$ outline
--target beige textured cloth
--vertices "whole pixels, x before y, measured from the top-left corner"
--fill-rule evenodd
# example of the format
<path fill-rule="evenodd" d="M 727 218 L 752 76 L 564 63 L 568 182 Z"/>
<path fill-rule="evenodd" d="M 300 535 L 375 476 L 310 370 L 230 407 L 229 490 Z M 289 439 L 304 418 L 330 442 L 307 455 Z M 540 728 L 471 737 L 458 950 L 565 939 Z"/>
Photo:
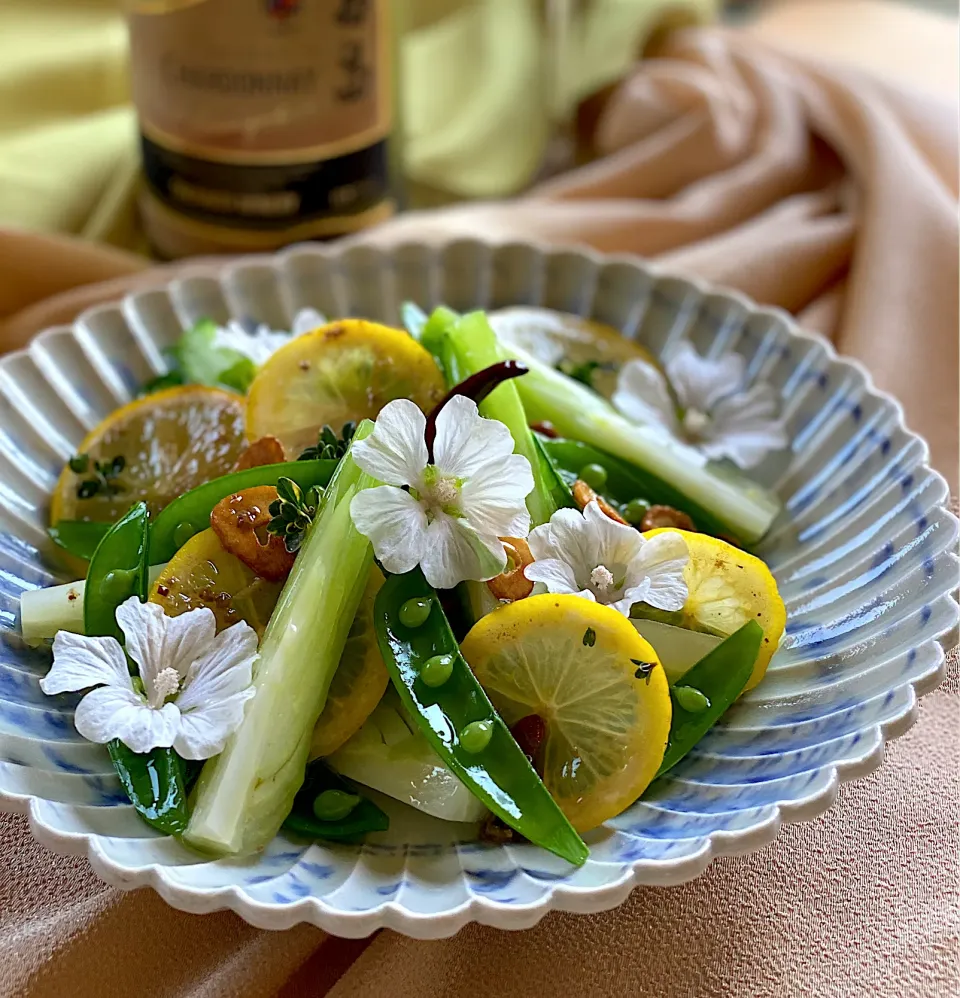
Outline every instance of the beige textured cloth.
<path fill-rule="evenodd" d="M 867 364 L 879 384 L 902 398 L 910 425 L 931 440 L 935 463 L 956 486 L 958 444 L 957 110 L 853 71 L 779 55 L 741 37 L 706 31 L 672 38 L 605 107 L 595 138 L 602 160 L 516 204 L 471 206 L 434 216 L 405 216 L 371 238 L 465 234 L 578 242 L 655 257 L 664 265 L 739 287 L 759 299 L 789 308 Z M 674 889 L 638 889 L 618 911 L 590 917 L 552 915 L 533 931 L 512 934 L 471 926 L 450 942 L 420 943 L 382 932 L 329 992 L 337 998 L 436 995 L 654 995 L 676 998 L 724 996 L 861 996 L 938 998 L 957 995 L 958 897 L 958 696 L 955 659 L 952 682 L 921 702 L 917 727 L 891 746 L 880 772 L 840 790 L 838 804 L 823 819 L 785 829 L 774 844 L 748 858 L 718 860 L 699 881 Z M 127 895 L 101 885 L 81 860 L 52 857 L 31 842 L 22 818 L 0 816 L 0 995 L 169 998 L 273 995 L 293 971 L 282 998 L 321 995 L 358 949 L 305 926 L 276 936 L 250 928 L 228 913 L 198 917 L 171 911 L 149 890 Z M 115 297 L 129 286 L 167 280 L 171 267 L 137 273 L 139 261 L 65 242 L 0 231 L 0 349 L 14 347 L 43 325 L 68 318 L 90 303 Z M 113 276 L 112 282 L 71 291 L 77 284 Z"/>

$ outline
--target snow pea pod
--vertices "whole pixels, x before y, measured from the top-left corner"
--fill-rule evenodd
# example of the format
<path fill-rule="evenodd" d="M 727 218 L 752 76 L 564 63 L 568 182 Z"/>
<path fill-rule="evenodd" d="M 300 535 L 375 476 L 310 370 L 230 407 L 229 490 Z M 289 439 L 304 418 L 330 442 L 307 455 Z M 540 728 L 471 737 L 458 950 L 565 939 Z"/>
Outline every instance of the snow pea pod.
<path fill-rule="evenodd" d="M 541 439 L 542 447 L 560 473 L 571 484 L 579 477 L 582 469 L 589 465 L 600 465 L 608 475 L 602 491 L 604 496 L 623 505 L 637 498 L 643 498 L 651 503 L 667 505 L 688 513 L 693 519 L 698 529 L 714 535 L 732 536 L 731 525 L 722 522 L 700 505 L 659 477 L 619 458 L 579 441 L 562 438 Z"/>
<path fill-rule="evenodd" d="M 406 708 L 441 759 L 485 806 L 527 839 L 574 864 L 583 865 L 589 853 L 586 846 L 557 805 L 490 702 L 465 661 L 436 594 L 418 567 L 407 574 L 388 577 L 375 599 L 375 621 L 379 646 L 392 680 Z M 403 613 L 411 626 L 401 623 L 401 608 L 414 605 L 412 601 L 430 602 L 428 614 Z"/>
<path fill-rule="evenodd" d="M 682 675 L 672 688 L 673 712 L 667 747 L 657 776 L 662 775 L 675 765 L 687 754 L 739 696 L 753 672 L 753 667 L 763 639 L 763 629 L 752 619 L 724 640 Z"/>
<path fill-rule="evenodd" d="M 113 525 L 109 522 L 74 520 L 60 520 L 48 529 L 48 534 L 55 544 L 81 560 L 89 561 L 99 543 Z"/>
<path fill-rule="evenodd" d="M 314 486 L 326 487 L 338 463 L 335 459 L 322 459 L 279 463 L 249 468 L 214 479 L 182 495 L 164 508 L 153 524 L 150 557 L 150 564 L 159 564 L 170 560 L 179 548 L 195 534 L 209 527 L 211 511 L 218 502 L 227 496 L 256 486 L 275 485 L 280 477 L 290 478 L 305 491 Z"/>
<path fill-rule="evenodd" d="M 318 797 L 330 791 L 337 791 L 346 795 L 354 793 L 352 787 L 319 760 L 308 765 L 305 780 L 295 798 L 292 809 L 282 826 L 288 831 L 307 838 L 344 842 L 360 841 L 367 832 L 384 831 L 389 828 L 389 818 L 379 807 L 367 798 L 361 797 L 354 807 L 343 817 L 325 820 L 317 817 L 315 807 Z"/>
<path fill-rule="evenodd" d="M 84 590 L 84 631 L 91 636 L 112 636 L 123 643 L 124 637 L 116 621 L 116 609 L 128 598 L 135 595 L 143 601 L 147 598 L 148 579 L 149 518 L 146 505 L 142 502 L 135 505 L 109 529 L 93 553 Z M 171 748 L 159 748 L 144 754 L 135 753 L 117 739 L 106 746 L 119 779 L 136 810 L 149 825 L 166 834 L 179 834 L 186 828 L 187 816 L 184 761 Z"/>

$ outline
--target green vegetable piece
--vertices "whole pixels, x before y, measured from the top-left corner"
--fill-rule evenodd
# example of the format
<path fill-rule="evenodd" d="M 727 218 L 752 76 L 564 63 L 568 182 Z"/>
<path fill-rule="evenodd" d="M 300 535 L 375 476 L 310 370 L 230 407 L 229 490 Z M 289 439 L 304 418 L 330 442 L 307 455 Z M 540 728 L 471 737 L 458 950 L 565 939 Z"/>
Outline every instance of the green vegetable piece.
<path fill-rule="evenodd" d="M 646 500 L 639 498 L 635 498 L 626 503 L 623 509 L 623 516 L 631 525 L 638 526 L 641 524 L 644 517 L 649 510 L 651 504 Z"/>
<path fill-rule="evenodd" d="M 412 632 L 399 621 L 400 608 L 408 599 L 436 597 L 418 568 L 405 575 L 389 576 L 376 597 L 375 616 L 379 647 L 395 687 L 405 707 L 442 761 L 484 805 L 532 842 L 579 866 L 586 861 L 589 851 L 540 780 L 466 663 L 439 603 L 426 624 Z M 420 679 L 423 663 L 437 655 L 449 655 L 453 661 L 451 675 L 441 688 L 431 688 Z M 489 740 L 481 759 L 466 750 L 458 735 L 477 720 L 491 725 Z"/>
<path fill-rule="evenodd" d="M 113 636 L 123 644 L 124 636 L 116 622 L 115 615 L 118 606 L 133 595 L 145 601 L 148 589 L 147 553 L 149 542 L 149 518 L 146 505 L 142 502 L 136 504 L 110 528 L 97 547 L 90 562 L 84 593 L 84 630 L 88 636 Z"/>
<path fill-rule="evenodd" d="M 460 744 L 464 751 L 476 755 L 486 749 L 492 738 L 494 727 L 493 722 L 489 720 L 478 720 L 467 724 L 459 733 Z"/>
<path fill-rule="evenodd" d="M 484 312 L 474 312 L 460 316 L 448 309 L 440 307 L 433 312 L 423 329 L 420 342 L 434 356 L 444 373 L 447 385 L 451 388 L 482 370 L 510 358 L 502 350 Z M 502 421 L 512 433 L 515 452 L 528 458 L 533 472 L 535 487 L 526 500 L 533 527 L 546 523 L 559 506 L 554 497 L 552 476 L 544 476 L 538 446 L 528 421 L 515 381 L 507 381 L 495 388 L 479 405 L 480 415 Z"/>
<path fill-rule="evenodd" d="M 454 662 L 453 656 L 446 654 L 433 656 L 425 661 L 420 671 L 420 680 L 431 688 L 439 688 L 447 682 L 452 674 Z"/>
<path fill-rule="evenodd" d="M 598 492 L 602 490 L 606 484 L 608 476 L 607 470 L 603 464 L 597 463 L 590 463 L 581 468 L 578 475 L 579 479 Z"/>
<path fill-rule="evenodd" d="M 566 508 L 578 508 L 572 492 L 572 478 L 570 483 L 564 478 L 559 469 L 545 448 L 543 439 L 535 432 L 531 433 L 539 463 L 537 473 L 535 477 L 542 482 L 545 489 L 549 492 L 551 500 L 557 509 Z"/>
<path fill-rule="evenodd" d="M 145 754 L 135 753 L 119 740 L 114 740 L 106 746 L 121 784 L 141 818 L 148 824 L 165 834 L 178 836 L 185 831 L 188 821 L 186 778 L 184 760 L 172 749 L 155 749 Z"/>
<path fill-rule="evenodd" d="M 48 529 L 48 533 L 55 544 L 74 556 L 86 561 L 90 561 L 98 544 L 113 525 L 107 522 L 75 520 L 61 520 Z"/>
<path fill-rule="evenodd" d="M 714 534 L 727 534 L 743 541 L 747 540 L 744 534 L 726 523 L 663 479 L 613 455 L 576 440 L 556 438 L 542 441 L 543 448 L 564 477 L 572 484 L 584 466 L 593 463 L 602 464 L 608 474 L 604 488 L 604 496 L 622 505 L 627 504 L 639 496 L 644 496 L 652 503 L 668 505 L 689 513 L 698 529 Z"/>
<path fill-rule="evenodd" d="M 710 701 L 701 691 L 693 687 L 684 685 L 677 685 L 671 688 L 671 692 L 677 704 L 687 712 L 693 714 L 702 712 L 710 707 Z"/>
<path fill-rule="evenodd" d="M 313 812 L 316 818 L 321 821 L 338 821 L 344 819 L 354 810 L 361 800 L 359 796 L 337 789 L 328 789 L 319 794 L 316 798 L 313 805 Z"/>
<path fill-rule="evenodd" d="M 149 520 L 146 505 L 141 502 L 132 507 L 106 534 L 96 549 L 91 560 L 84 590 L 84 632 L 92 636 L 112 636 L 123 643 L 124 637 L 116 621 L 116 608 L 133 595 L 145 601 L 148 588 Z M 123 788 L 143 820 L 164 834 L 179 835 L 186 829 L 188 818 L 184 762 L 172 748 L 158 748 L 144 754 L 135 753 L 117 739 L 108 744 L 108 750 Z"/>
<path fill-rule="evenodd" d="M 184 333 L 171 352 L 175 360 L 175 367 L 185 383 L 227 388 L 245 395 L 257 372 L 257 366 L 251 358 L 233 348 L 216 345 L 218 324 L 205 318 Z"/>
<path fill-rule="evenodd" d="M 398 617 L 401 624 L 407 628 L 414 629 L 423 625 L 430 615 L 434 602 L 432 598 L 425 598 L 415 597 L 405 601 L 400 607 Z"/>
<path fill-rule="evenodd" d="M 732 468 L 703 461 L 701 455 L 656 426 L 638 426 L 615 410 L 602 396 L 515 346 L 501 345 L 505 357 L 512 357 L 527 366 L 529 372 L 514 383 L 530 423 L 549 422 L 565 437 L 587 441 L 591 449 L 601 446 L 651 482 L 654 488 L 674 493 L 674 502 L 655 496 L 653 489 L 634 488 L 620 500 L 626 502 L 638 494 L 689 511 L 701 529 L 708 524 L 698 520 L 693 508 L 705 510 L 712 521 L 723 525 L 717 532 L 731 534 L 751 544 L 765 534 L 782 506 L 774 494 Z M 596 459 L 585 455 L 569 470 L 576 471 Z M 605 457 L 599 457 L 597 461 L 613 472 Z M 555 453 L 554 441 L 547 441 L 548 452 Z"/>
<path fill-rule="evenodd" d="M 277 485 L 282 476 L 291 479 L 301 490 L 326 486 L 337 465 L 336 459 L 319 461 L 287 462 L 250 468 L 214 479 L 182 495 L 163 509 L 153 525 L 150 556 L 151 565 L 169 561 L 180 547 L 196 533 L 208 527 L 212 508 L 226 496 L 257 486 Z"/>
<path fill-rule="evenodd" d="M 421 339 L 423 330 L 428 320 L 426 313 L 416 304 L 407 300 L 401 306 L 400 312 L 403 325 L 413 338 L 418 341 Z"/>
<path fill-rule="evenodd" d="M 741 693 L 750 677 L 763 639 L 763 630 L 756 621 L 748 621 L 693 666 L 681 677 L 678 686 L 688 688 L 688 695 L 676 696 L 677 686 L 673 686 L 674 706 L 667 748 L 658 775 L 664 774 L 685 756 L 717 721 Z"/>
<path fill-rule="evenodd" d="M 248 854 L 268 844 L 285 820 L 304 779 L 313 729 L 325 705 L 331 679 L 337 668 L 373 562 L 371 543 L 354 528 L 350 514 L 350 502 L 359 491 L 381 484 L 358 468 L 349 452 L 337 466 L 261 640 L 254 680 L 256 695 L 247 706 L 243 722 L 219 756 L 206 762 L 194 793 L 195 802 L 185 840 L 196 847 L 220 854 Z M 363 440 L 373 429 L 373 423 L 365 420 L 358 428 L 354 441 Z"/>
<path fill-rule="evenodd" d="M 389 827 L 389 817 L 370 800 L 355 793 L 347 782 L 320 761 L 308 765 L 303 785 L 297 793 L 292 808 L 283 825 L 286 831 L 306 838 L 342 842 L 359 842 L 367 832 L 386 831 Z M 316 814 L 317 810 L 325 811 L 326 805 L 318 807 L 320 801 L 335 802 L 355 801 L 347 808 L 341 803 L 342 816 L 336 817 Z"/>

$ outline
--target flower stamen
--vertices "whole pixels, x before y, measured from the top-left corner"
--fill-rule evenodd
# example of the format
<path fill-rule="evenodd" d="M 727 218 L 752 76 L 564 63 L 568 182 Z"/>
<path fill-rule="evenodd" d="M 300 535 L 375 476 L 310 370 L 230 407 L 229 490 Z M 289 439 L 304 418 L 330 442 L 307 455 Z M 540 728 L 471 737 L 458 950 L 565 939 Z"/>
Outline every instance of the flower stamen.
<path fill-rule="evenodd" d="M 152 689 L 148 697 L 148 704 L 151 708 L 158 709 L 170 698 L 176 695 L 180 689 L 180 675 L 175 669 L 168 667 L 161 670 L 156 676 L 152 684 Z"/>
<path fill-rule="evenodd" d="M 606 592 L 613 588 L 615 580 L 613 574 L 603 565 L 598 565 L 592 571 L 590 577 L 591 585 L 597 590 L 601 592 Z"/>

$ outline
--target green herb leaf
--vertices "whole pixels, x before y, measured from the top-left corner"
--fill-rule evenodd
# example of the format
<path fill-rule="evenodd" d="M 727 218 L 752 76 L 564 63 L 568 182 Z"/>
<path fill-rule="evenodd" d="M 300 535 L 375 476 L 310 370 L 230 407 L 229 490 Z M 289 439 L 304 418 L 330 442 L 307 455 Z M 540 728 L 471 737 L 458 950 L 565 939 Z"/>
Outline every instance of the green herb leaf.
<path fill-rule="evenodd" d="M 635 674 L 635 678 L 640 679 L 645 679 L 648 686 L 649 685 L 652 672 L 657 663 L 653 662 L 646 662 L 631 658 L 631 662 L 636 666 Z"/>
<path fill-rule="evenodd" d="M 582 640 L 583 647 L 594 647 L 596 640 L 596 632 L 593 628 L 589 627 L 585 630 Z"/>
<path fill-rule="evenodd" d="M 277 482 L 278 499 L 271 503 L 269 509 L 272 518 L 267 525 L 267 532 L 283 539 L 287 552 L 292 553 L 298 551 L 303 541 L 307 528 L 313 520 L 319 507 L 322 491 L 314 485 L 304 493 L 297 483 L 286 477 L 280 477 Z"/>
<path fill-rule="evenodd" d="M 89 455 L 85 453 L 79 453 L 69 459 L 68 463 L 71 470 L 75 473 L 80 474 L 84 473 L 88 470 L 90 463 Z"/>
<path fill-rule="evenodd" d="M 352 440 L 356 430 L 356 422 L 350 421 L 342 426 L 339 436 L 327 423 L 319 431 L 317 444 L 304 450 L 297 459 L 299 460 L 339 459 L 344 456 Z"/>

